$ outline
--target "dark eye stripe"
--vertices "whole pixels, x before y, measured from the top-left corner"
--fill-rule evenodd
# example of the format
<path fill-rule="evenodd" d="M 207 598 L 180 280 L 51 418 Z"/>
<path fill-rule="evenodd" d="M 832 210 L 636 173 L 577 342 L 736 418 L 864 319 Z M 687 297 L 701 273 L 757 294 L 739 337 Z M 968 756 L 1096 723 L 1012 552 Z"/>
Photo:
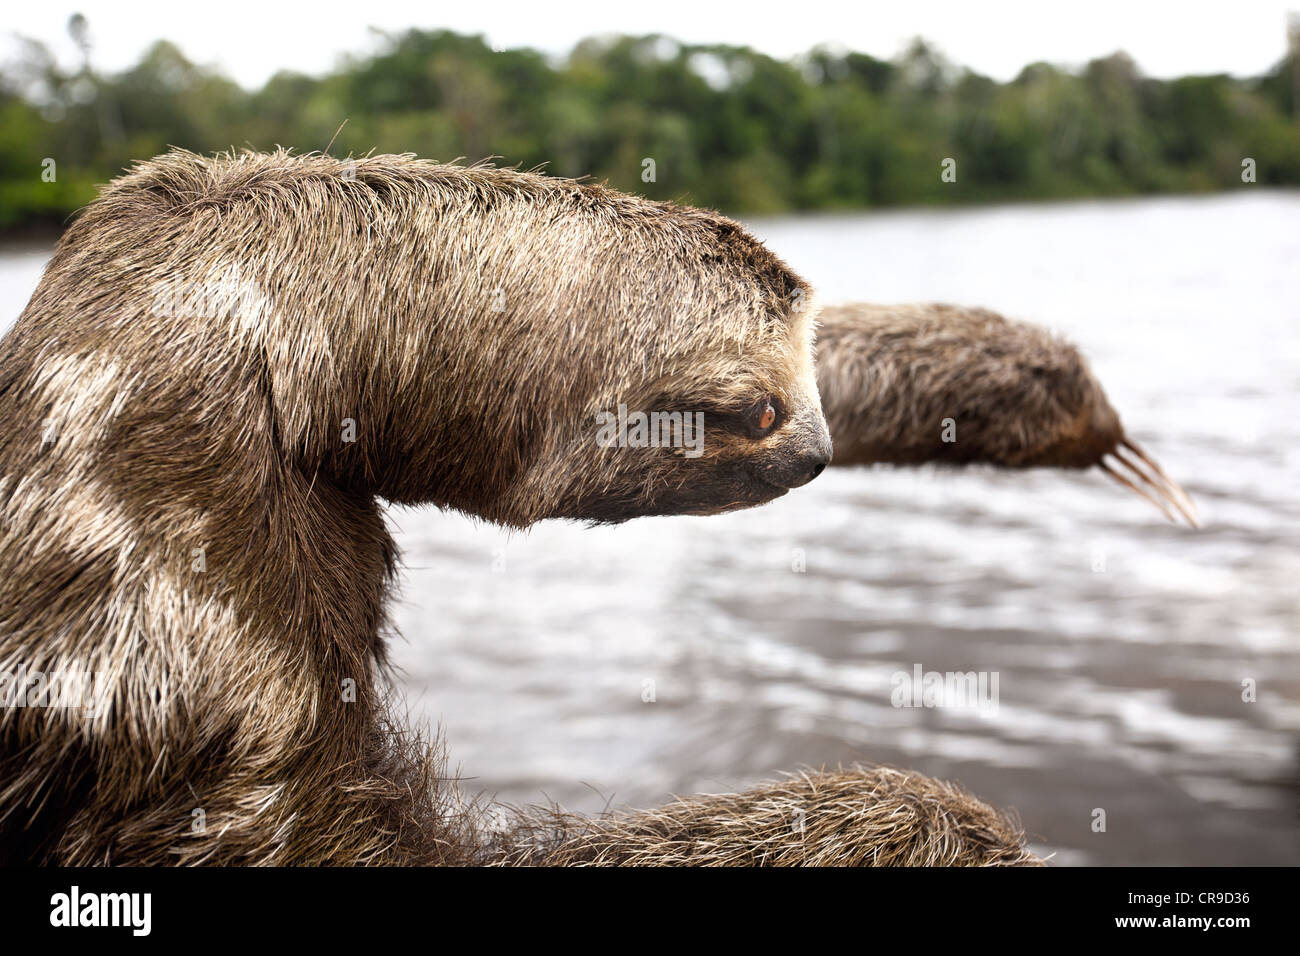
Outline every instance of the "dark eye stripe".
<path fill-rule="evenodd" d="M 685 413 L 703 412 L 706 428 L 714 428 L 755 439 L 764 438 L 779 428 L 785 421 L 785 411 L 780 399 L 768 394 L 746 409 L 739 411 L 719 407 L 706 403 L 685 402 L 664 397 L 656 402 L 650 403 L 650 407 L 663 411 L 681 410 Z M 772 422 L 765 428 L 760 425 L 763 412 L 769 405 L 774 415 Z"/>

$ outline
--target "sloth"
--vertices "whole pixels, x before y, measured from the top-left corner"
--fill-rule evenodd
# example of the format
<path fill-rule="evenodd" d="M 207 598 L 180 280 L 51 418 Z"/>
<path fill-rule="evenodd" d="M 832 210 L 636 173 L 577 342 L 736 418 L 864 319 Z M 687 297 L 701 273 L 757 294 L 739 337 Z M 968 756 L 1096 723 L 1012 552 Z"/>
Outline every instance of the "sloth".
<path fill-rule="evenodd" d="M 394 709 L 385 612 L 398 558 L 380 503 L 432 504 L 519 529 L 551 517 L 601 523 L 659 514 L 713 514 L 765 503 L 817 477 L 832 456 L 812 363 L 816 305 L 807 284 L 737 224 L 715 213 L 645 200 L 593 185 L 503 169 L 441 165 L 401 155 L 350 159 L 251 152 L 207 158 L 176 150 L 137 166 L 105 188 L 66 232 L 0 354 L 0 673 L 38 675 L 41 688 L 89 674 L 81 705 L 43 706 L 29 695 L 0 711 L 0 854 L 6 862 L 66 864 L 394 864 L 682 862 L 1036 862 L 1014 821 L 959 791 L 910 775 L 864 767 L 808 774 L 728 799 L 711 796 L 613 820 L 493 812 L 461 797 L 439 747 L 404 726 Z M 598 440 L 597 418 L 620 408 L 704 422 L 693 448 Z"/>

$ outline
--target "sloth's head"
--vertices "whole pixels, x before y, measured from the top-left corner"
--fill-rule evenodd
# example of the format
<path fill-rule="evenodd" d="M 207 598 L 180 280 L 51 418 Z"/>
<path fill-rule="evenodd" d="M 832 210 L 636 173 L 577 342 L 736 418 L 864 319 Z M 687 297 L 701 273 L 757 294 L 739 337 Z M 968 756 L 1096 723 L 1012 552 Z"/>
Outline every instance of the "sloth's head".
<path fill-rule="evenodd" d="M 175 152 L 146 163 L 110 186 L 70 231 L 52 268 L 65 272 L 65 311 L 83 306 L 93 314 L 81 324 L 99 348 L 129 359 L 172 398 L 154 397 L 154 405 L 193 409 L 192 421 L 170 412 L 171 426 L 209 450 L 220 439 L 261 460 L 245 471 L 269 475 L 273 461 L 300 471 L 314 491 L 329 483 L 350 495 L 372 495 L 403 503 L 435 503 L 516 527 L 553 517 L 605 522 L 658 514 L 708 514 L 764 503 L 814 478 L 829 461 L 831 448 L 813 371 L 814 304 L 808 286 L 737 224 L 711 212 L 635 198 L 604 187 L 507 170 L 439 165 L 402 155 L 353 159 L 256 153 L 210 158 Z M 182 291 L 165 311 L 151 308 L 159 288 Z M 115 300 L 106 304 L 99 275 L 112 273 Z"/>
<path fill-rule="evenodd" d="M 812 317 L 776 303 L 724 316 L 701 317 L 686 342 L 664 342 L 656 333 L 640 339 L 643 352 L 660 352 L 658 367 L 648 376 L 624 376 L 594 391 L 580 415 L 554 434 L 520 484 L 524 502 L 537 498 L 549 500 L 549 515 L 601 522 L 620 521 L 643 515 L 712 514 L 765 503 L 815 479 L 831 460 L 831 443 L 816 389 L 811 356 Z M 633 357 L 627 368 L 641 369 Z"/>
<path fill-rule="evenodd" d="M 831 460 L 831 442 L 818 395 L 813 365 L 814 305 L 809 287 L 739 226 L 711 213 L 645 204 L 653 216 L 624 224 L 618 254 L 598 254 L 562 266 L 587 272 L 593 283 L 577 294 L 581 318 L 535 323 L 520 315 L 525 332 L 512 334 L 552 362 L 533 383 L 521 383 L 527 397 L 515 409 L 532 406 L 533 386 L 548 379 L 567 385 L 564 396 L 551 393 L 546 423 L 516 411 L 511 418 L 523 424 L 531 452 L 491 516 L 513 524 L 554 516 L 594 522 L 617 522 L 644 515 L 713 514 L 765 503 L 814 479 Z M 509 357 L 504 379 L 512 379 Z"/>
<path fill-rule="evenodd" d="M 322 290 L 338 309 L 339 290 L 354 287 L 385 295 L 380 309 L 359 298 L 349 308 L 372 312 L 380 350 L 358 343 L 368 390 L 354 394 L 372 430 L 359 417 L 357 443 L 326 453 L 327 468 L 391 501 L 435 503 L 516 527 L 551 517 L 613 523 L 644 515 L 711 514 L 761 504 L 815 478 L 831 459 L 831 445 L 817 390 L 812 351 L 816 312 L 810 288 L 739 225 L 713 212 L 654 202 L 596 186 L 501 170 L 393 164 L 393 156 L 357 162 L 351 189 L 372 189 L 382 204 L 406 196 L 390 234 L 370 216 L 369 257 L 345 268 L 360 276 L 330 281 Z M 329 352 L 348 355 L 336 323 Z"/>
<path fill-rule="evenodd" d="M 716 213 L 641 199 L 598 186 L 502 170 L 457 168 L 377 157 L 357 162 L 345 196 L 361 195 L 384 211 L 397 203 L 401 215 L 385 218 L 367 209 L 365 257 L 350 227 L 342 231 L 353 257 L 320 281 L 319 296 L 348 319 L 332 323 L 322 349 L 332 358 L 351 356 L 338 378 L 351 396 L 330 414 L 357 419 L 357 442 L 324 449 L 324 471 L 392 501 L 437 504 L 517 527 L 552 517 L 611 523 L 645 515 L 710 514 L 761 504 L 815 478 L 830 460 L 831 445 L 817 390 L 812 351 L 816 313 L 810 288 L 740 226 Z M 347 386 L 359 359 L 363 384 Z M 363 330 L 355 344 L 345 340 L 350 328 Z"/>

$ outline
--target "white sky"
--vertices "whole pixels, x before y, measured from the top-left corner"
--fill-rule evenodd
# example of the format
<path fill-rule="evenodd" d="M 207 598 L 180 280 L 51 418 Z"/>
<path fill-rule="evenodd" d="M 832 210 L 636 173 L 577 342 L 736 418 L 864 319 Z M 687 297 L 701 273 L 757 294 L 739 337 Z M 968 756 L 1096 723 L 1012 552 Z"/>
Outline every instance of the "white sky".
<path fill-rule="evenodd" d="M 663 33 L 688 42 L 722 42 L 751 46 L 782 59 L 827 41 L 886 59 L 900 51 L 911 37 L 923 35 L 954 61 L 1004 81 L 1036 59 L 1073 67 L 1124 48 L 1148 75 L 1163 77 L 1212 71 L 1255 76 L 1273 65 L 1285 52 L 1286 12 L 1300 9 L 1300 0 L 1079 0 L 1071 5 L 1049 0 L 817 0 L 726 2 L 702 0 L 489 0 L 472 4 L 401 0 L 328 0 L 316 3 L 160 0 L 53 2 L 41 3 L 9 1 L 0 42 L 0 57 L 8 57 L 14 32 L 46 40 L 67 64 L 75 60 L 64 26 L 72 12 L 81 11 L 90 19 L 97 68 L 112 71 L 130 66 L 154 39 L 174 40 L 193 61 L 216 66 L 247 87 L 258 86 L 281 67 L 316 74 L 329 70 L 343 53 L 366 53 L 377 45 L 369 26 L 393 32 L 414 26 L 484 34 L 497 47 L 529 46 L 551 53 L 566 53 L 582 37 L 604 33 Z"/>

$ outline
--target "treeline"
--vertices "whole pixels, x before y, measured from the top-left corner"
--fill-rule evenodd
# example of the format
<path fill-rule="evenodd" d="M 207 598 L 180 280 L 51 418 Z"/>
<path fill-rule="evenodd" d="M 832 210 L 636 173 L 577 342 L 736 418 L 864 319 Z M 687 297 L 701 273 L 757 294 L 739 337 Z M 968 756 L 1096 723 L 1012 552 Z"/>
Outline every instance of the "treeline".
<path fill-rule="evenodd" d="M 411 152 L 437 159 L 500 157 L 500 163 L 604 180 L 621 189 L 744 213 L 906 204 L 1215 190 L 1241 187 L 1244 158 L 1252 159 L 1259 184 L 1300 184 L 1300 130 L 1295 54 L 1254 80 L 1195 75 L 1167 81 L 1146 78 L 1122 52 L 1089 63 L 1077 74 L 1038 62 L 1006 84 L 954 66 L 920 40 L 894 61 L 822 48 L 785 62 L 741 46 L 685 46 L 663 36 L 588 39 L 559 63 L 529 48 L 495 51 L 480 37 L 417 30 L 385 38 L 384 48 L 319 78 L 283 71 L 251 93 L 214 70 L 192 63 L 170 42 L 157 42 L 133 69 L 110 76 L 94 70 L 84 19 L 74 17 L 68 28 L 86 54 L 77 69 L 63 68 L 43 45 L 26 39 L 19 55 L 0 69 L 0 229 L 61 221 L 123 167 L 176 145 L 199 151 L 280 145 L 334 153 Z M 940 177 L 947 158 L 955 160 L 955 183 Z"/>

